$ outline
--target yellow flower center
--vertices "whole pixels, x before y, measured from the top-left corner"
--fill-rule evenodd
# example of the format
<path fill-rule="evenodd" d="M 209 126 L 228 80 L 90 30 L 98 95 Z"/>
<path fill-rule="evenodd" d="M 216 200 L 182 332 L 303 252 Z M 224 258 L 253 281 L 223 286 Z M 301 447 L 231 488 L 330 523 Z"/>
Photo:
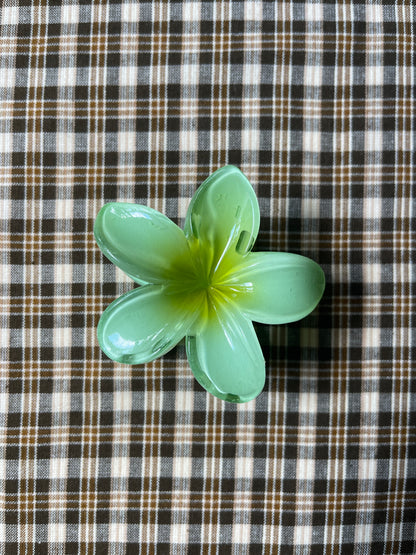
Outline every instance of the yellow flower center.
<path fill-rule="evenodd" d="M 230 300 L 236 300 L 238 296 L 250 289 L 250 284 L 240 282 L 232 277 L 235 264 L 235 257 L 232 253 L 226 252 L 219 256 L 212 248 L 201 244 L 199 240 L 195 240 L 190 243 L 192 262 L 192 268 L 184 264 L 181 274 L 182 278 L 169 286 L 172 293 L 177 293 L 182 300 L 189 306 L 189 310 L 199 312 L 200 320 L 209 317 L 218 305 L 226 303 Z"/>

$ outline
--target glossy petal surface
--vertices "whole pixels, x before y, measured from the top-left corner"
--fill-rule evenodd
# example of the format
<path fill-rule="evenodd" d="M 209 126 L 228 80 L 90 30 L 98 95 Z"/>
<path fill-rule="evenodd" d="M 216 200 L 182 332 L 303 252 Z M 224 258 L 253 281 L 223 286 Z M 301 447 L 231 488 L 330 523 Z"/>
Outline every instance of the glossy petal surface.
<path fill-rule="evenodd" d="M 197 299 L 181 294 L 171 294 L 164 286 L 154 285 L 146 285 L 128 292 L 109 305 L 102 315 L 97 328 L 97 333 L 101 349 L 112 359 L 121 363 L 136 364 L 148 362 L 166 353 L 176 345 L 184 336 L 195 317 L 198 308 Z"/>
<path fill-rule="evenodd" d="M 199 187 L 192 200 L 187 213 L 184 230 L 191 243 L 191 248 L 197 244 L 198 255 L 202 257 L 202 263 L 212 274 L 216 272 L 219 265 L 224 265 L 222 273 L 229 271 L 240 257 L 250 250 L 258 234 L 260 217 L 257 199 L 251 184 L 240 170 L 233 166 L 227 166 L 216 171 Z"/>
<path fill-rule="evenodd" d="M 240 309 L 244 312 L 246 316 L 255 321 L 268 324 L 283 324 L 298 320 L 306 316 L 316 307 L 322 296 L 325 286 L 325 276 L 320 266 L 311 259 L 295 254 L 280 252 L 258 252 L 249 254 L 241 267 L 236 269 L 230 279 L 236 286 L 237 291 L 235 299 Z"/>
<path fill-rule="evenodd" d="M 247 320 L 231 303 L 227 302 L 216 307 L 212 307 L 210 317 L 206 319 L 205 324 L 199 333 L 187 337 L 186 345 L 188 358 L 191 368 L 196 378 L 205 389 L 214 395 L 224 400 L 235 402 L 245 402 L 253 399 L 263 390 L 265 379 L 265 361 L 251 321 Z"/>
<path fill-rule="evenodd" d="M 182 280 L 194 273 L 188 244 L 183 231 L 171 220 L 156 210 L 142 205 L 126 203 L 110 203 L 104 205 L 97 216 L 94 228 L 94 234 L 99 247 L 108 258 L 134 280 L 139 283 L 161 283 L 171 280 Z"/>

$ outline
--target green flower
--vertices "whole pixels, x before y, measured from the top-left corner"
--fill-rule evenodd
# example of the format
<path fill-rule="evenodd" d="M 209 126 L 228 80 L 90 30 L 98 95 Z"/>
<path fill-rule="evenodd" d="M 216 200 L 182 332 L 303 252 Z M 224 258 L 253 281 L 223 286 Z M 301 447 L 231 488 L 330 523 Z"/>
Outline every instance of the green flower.
<path fill-rule="evenodd" d="M 259 207 L 254 191 L 243 173 L 233 165 L 218 170 L 201 185 L 190 203 L 183 230 L 161 213 L 142 205 L 123 203 L 108 203 L 99 211 L 94 228 L 95 239 L 105 256 L 141 286 L 123 295 L 108 306 L 98 324 L 98 340 L 103 351 L 113 360 L 129 364 L 147 363 L 167 353 L 185 336 L 188 360 L 195 377 L 206 390 L 223 400 L 241 402 L 252 400 L 263 390 L 265 378 L 265 363 L 252 321 L 270 324 L 282 324 L 301 319 L 313 310 L 323 294 L 325 279 L 321 268 L 313 261 L 300 255 L 278 252 L 251 252 L 259 227 Z"/>

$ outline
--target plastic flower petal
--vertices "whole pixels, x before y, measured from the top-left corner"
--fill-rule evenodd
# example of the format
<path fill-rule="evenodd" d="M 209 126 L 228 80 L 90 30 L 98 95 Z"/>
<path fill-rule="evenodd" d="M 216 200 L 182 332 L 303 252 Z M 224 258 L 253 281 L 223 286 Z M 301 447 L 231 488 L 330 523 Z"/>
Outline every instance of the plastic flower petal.
<path fill-rule="evenodd" d="M 233 165 L 218 170 L 204 182 L 193 197 L 188 210 L 183 231 L 166 217 L 152 209 L 135 204 L 113 203 L 104 206 L 96 218 L 94 233 L 98 244 L 108 258 L 142 286 L 118 298 L 104 311 L 98 326 L 98 339 L 103 351 L 113 360 L 132 364 L 148 362 L 166 353 L 186 335 L 186 349 L 189 362 L 196 379 L 207 391 L 226 401 L 244 402 L 255 398 L 265 385 L 265 362 L 251 320 L 265 323 L 282 324 L 303 318 L 313 310 L 322 296 L 325 284 L 324 273 L 315 262 L 302 256 L 285 253 L 250 253 L 259 230 L 259 207 L 254 191 L 243 173 Z"/>
<path fill-rule="evenodd" d="M 256 397 L 263 389 L 265 380 L 265 367 L 263 355 L 252 323 L 232 303 L 225 301 L 213 303 L 209 317 L 204 319 L 203 327 L 198 334 L 187 337 L 186 347 L 189 362 L 195 376 L 201 385 L 218 397 L 224 400 L 239 402 L 249 401 Z"/>
<path fill-rule="evenodd" d="M 244 290 L 244 294 L 240 295 L 238 301 L 239 306 L 246 316 L 255 321 L 267 324 L 284 324 L 304 318 L 316 307 L 322 295 L 325 285 L 325 280 L 323 272 L 319 265 L 309 258 L 296 254 L 281 252 L 255 252 L 248 255 L 241 266 L 230 277 L 228 283 L 231 287 L 233 283 Z"/>
<path fill-rule="evenodd" d="M 168 352 L 182 339 L 197 315 L 198 306 L 198 298 L 176 292 L 173 295 L 165 285 L 145 285 L 126 293 L 111 303 L 106 309 L 99 322 L 97 333 L 102 350 L 111 358 L 119 362 L 131 364 L 145 363 L 153 360 Z"/>
<path fill-rule="evenodd" d="M 257 198 L 251 185 L 243 173 L 237 168 L 233 166 L 227 166 L 218 170 L 213 174 L 199 187 L 192 200 L 188 209 L 185 221 L 184 231 L 193 249 L 201 259 L 205 271 L 211 278 L 214 273 L 224 274 L 241 261 L 241 257 L 251 249 L 257 237 L 260 221 L 260 216 Z"/>
<path fill-rule="evenodd" d="M 173 222 L 163 214 L 149 207 L 135 204 L 123 203 L 108 203 L 101 209 L 96 219 L 94 227 L 94 235 L 101 250 L 112 262 L 138 283 L 163 283 L 172 279 L 183 279 L 184 274 L 192 274 L 192 263 L 189 246 L 183 231 Z"/>

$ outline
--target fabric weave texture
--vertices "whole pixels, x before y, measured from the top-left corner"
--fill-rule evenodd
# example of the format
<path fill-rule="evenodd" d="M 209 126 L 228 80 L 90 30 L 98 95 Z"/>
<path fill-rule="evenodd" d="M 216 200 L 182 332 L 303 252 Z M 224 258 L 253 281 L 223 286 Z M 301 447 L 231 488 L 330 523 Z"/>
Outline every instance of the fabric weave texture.
<path fill-rule="evenodd" d="M 0 428 L 0 554 L 196 554 L 399 555 L 415 553 L 416 476 L 415 287 L 415 9 L 411 2 L 291 1 L 150 2 L 5 0 L 0 7 L 0 230 L 1 237 Z M 227 164 L 237 165 L 250 180 L 260 201 L 261 229 L 254 250 L 295 252 L 311 258 L 323 267 L 327 283 L 322 302 L 310 316 L 296 323 L 279 326 L 255 325 L 266 361 L 266 386 L 257 400 L 238 406 L 215 399 L 199 386 L 188 367 L 183 342 L 161 359 L 145 365 L 128 366 L 112 362 L 99 350 L 95 326 L 105 307 L 135 285 L 103 256 L 94 241 L 92 224 L 105 202 L 134 202 L 158 209 L 181 226 L 195 188 L 216 169 Z"/>

